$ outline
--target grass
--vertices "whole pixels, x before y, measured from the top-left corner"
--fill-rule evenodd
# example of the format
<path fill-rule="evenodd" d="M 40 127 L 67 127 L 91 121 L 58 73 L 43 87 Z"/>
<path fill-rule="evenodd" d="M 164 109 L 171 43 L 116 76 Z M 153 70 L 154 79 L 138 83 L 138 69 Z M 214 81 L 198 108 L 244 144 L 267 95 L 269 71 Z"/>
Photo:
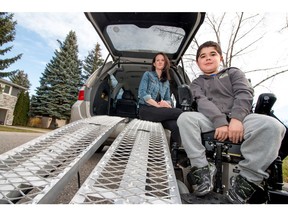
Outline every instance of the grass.
<path fill-rule="evenodd" d="M 283 168 L 283 182 L 284 182 L 288 183 L 288 157 L 286 157 L 283 161 L 282 170 Z"/>
<path fill-rule="evenodd" d="M 36 130 L 32 130 L 34 129 L 32 128 L 25 127 L 27 128 L 26 130 L 24 126 L 23 128 L 17 128 L 6 126 L 0 125 L 0 131 L 9 132 L 28 132 L 32 133 L 30 132 L 36 133 L 40 133 L 40 132 Z"/>

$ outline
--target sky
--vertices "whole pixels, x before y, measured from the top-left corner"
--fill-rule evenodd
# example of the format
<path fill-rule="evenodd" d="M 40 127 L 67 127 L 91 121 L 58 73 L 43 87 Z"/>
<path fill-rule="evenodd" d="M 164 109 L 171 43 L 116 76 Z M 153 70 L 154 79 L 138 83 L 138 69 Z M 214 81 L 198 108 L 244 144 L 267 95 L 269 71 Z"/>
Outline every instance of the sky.
<path fill-rule="evenodd" d="M 97 42 L 99 43 L 101 48 L 103 48 L 102 53 L 103 58 L 106 58 L 108 52 L 99 38 L 95 30 L 85 16 L 83 12 L 67 12 L 63 13 L 57 12 L 14 12 L 14 18 L 17 22 L 16 29 L 16 36 L 13 42 L 13 47 L 12 52 L 9 53 L 11 57 L 16 54 L 23 53 L 22 58 L 13 64 L 7 69 L 12 70 L 17 69 L 24 70 L 24 72 L 28 74 L 28 78 L 32 85 L 30 89 L 30 95 L 35 94 L 36 87 L 39 87 L 39 82 L 46 65 L 55 56 L 54 51 L 59 48 L 59 44 L 57 40 L 63 42 L 70 30 L 76 31 L 79 53 L 79 57 L 82 61 L 88 54 L 88 51 L 92 50 Z"/>
<path fill-rule="evenodd" d="M 23 1 L 10 0 L 8 5 L 6 1 L 3 8 L 10 12 L 14 13 L 14 18 L 17 22 L 16 29 L 16 37 L 13 43 L 13 48 L 7 57 L 23 53 L 22 58 L 12 65 L 9 70 L 19 69 L 28 74 L 28 78 L 32 85 L 30 89 L 30 95 L 35 94 L 36 87 L 39 87 L 39 82 L 47 63 L 49 63 L 54 55 L 55 50 L 59 48 L 57 40 L 64 41 L 69 31 L 71 30 L 75 31 L 78 39 L 79 58 L 82 60 L 88 55 L 88 51 L 92 50 L 97 41 L 102 49 L 102 57 L 105 59 L 108 53 L 105 47 L 92 26 L 85 16 L 83 11 L 115 11 L 139 11 L 139 6 L 135 5 L 135 1 L 123 1 L 128 3 L 121 4 L 110 0 L 108 4 L 93 6 L 85 0 L 81 1 L 82 4 L 71 4 L 68 8 L 64 7 L 53 7 L 60 1 L 41 1 L 41 6 L 38 1 L 31 0 Z M 239 66 L 243 70 L 253 69 L 257 65 L 261 68 L 288 65 L 287 59 L 288 55 L 287 49 L 288 39 L 288 29 L 280 34 L 279 29 L 285 25 L 285 19 L 287 13 L 280 8 L 275 6 L 276 0 L 273 5 L 267 1 L 266 8 L 262 8 L 263 4 L 256 7 L 261 13 L 269 11 L 266 22 L 267 33 L 263 41 L 258 46 L 252 56 L 243 58 Z M 275 112 L 282 120 L 288 120 L 288 100 L 286 100 L 286 94 L 288 73 L 276 77 L 257 89 L 256 96 L 263 92 L 274 92 L 277 96 L 277 101 L 273 107 Z M 188 8 L 177 4 L 171 8 L 163 5 L 158 6 L 155 2 L 154 6 L 150 4 L 146 5 L 141 5 L 140 11 L 186 11 Z M 216 6 L 215 1 L 208 0 L 206 5 L 200 5 L 192 8 L 199 11 L 210 11 L 212 7 L 218 8 L 221 1 L 218 2 Z M 230 8 L 220 7 L 222 11 L 240 11 L 245 3 L 246 0 L 235 8 Z M 262 76 L 251 75 L 253 82 L 263 79 L 268 75 L 263 73 Z M 252 10 L 246 6 L 245 11 Z M 123 4 L 127 6 L 123 10 Z M 91 10 L 91 8 L 97 8 L 97 10 Z M 203 36 L 203 42 L 207 39 Z M 110 6 L 115 4 L 115 8 Z"/>

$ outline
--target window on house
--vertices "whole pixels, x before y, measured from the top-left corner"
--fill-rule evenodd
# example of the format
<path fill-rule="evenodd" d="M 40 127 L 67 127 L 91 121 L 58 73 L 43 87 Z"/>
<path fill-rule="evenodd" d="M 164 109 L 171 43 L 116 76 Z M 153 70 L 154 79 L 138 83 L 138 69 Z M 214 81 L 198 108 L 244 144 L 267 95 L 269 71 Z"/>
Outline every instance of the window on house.
<path fill-rule="evenodd" d="M 7 85 L 5 85 L 4 92 L 5 93 L 9 94 L 10 90 L 11 87 Z"/>
<path fill-rule="evenodd" d="M 13 87 L 12 90 L 11 94 L 12 96 L 16 96 L 17 97 L 20 91 L 18 88 Z"/>

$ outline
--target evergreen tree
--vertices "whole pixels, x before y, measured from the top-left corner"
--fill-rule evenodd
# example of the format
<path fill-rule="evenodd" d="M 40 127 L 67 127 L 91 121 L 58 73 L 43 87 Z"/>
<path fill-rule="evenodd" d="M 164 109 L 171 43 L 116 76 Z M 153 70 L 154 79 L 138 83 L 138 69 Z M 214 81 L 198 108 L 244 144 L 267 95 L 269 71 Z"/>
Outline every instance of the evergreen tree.
<path fill-rule="evenodd" d="M 11 124 L 15 125 L 19 125 L 19 124 L 21 121 L 21 116 L 24 98 L 24 91 L 21 91 L 20 95 L 19 95 L 14 109 L 13 116 L 14 114 L 13 123 Z"/>
<path fill-rule="evenodd" d="M 14 115 L 13 121 L 13 125 L 26 126 L 28 122 L 29 104 L 30 106 L 29 94 L 28 92 L 24 93 L 24 91 L 21 91 L 20 95 L 18 97 L 15 107 L 13 115 Z"/>
<path fill-rule="evenodd" d="M 14 83 L 27 88 L 28 89 L 30 88 L 31 84 L 28 78 L 28 74 L 24 73 L 24 71 L 23 70 L 19 70 L 17 73 L 10 76 L 9 77 L 10 81 Z"/>
<path fill-rule="evenodd" d="M 63 43 L 59 41 L 60 47 L 59 51 L 55 50 L 55 55 L 46 66 L 41 78 L 40 79 L 40 86 L 36 90 L 36 94 L 35 98 L 33 98 L 31 106 L 32 116 L 39 115 L 48 117 L 52 117 L 52 122 L 54 122 L 58 119 L 64 119 L 68 120 L 70 118 L 71 108 L 73 104 L 77 99 L 79 89 L 81 86 L 81 62 L 78 58 L 78 50 L 77 39 L 76 35 L 74 31 L 70 31 Z M 50 128 L 54 128 L 54 124 L 51 124 Z"/>
<path fill-rule="evenodd" d="M 101 44 L 97 43 L 94 49 L 88 52 L 88 56 L 84 59 L 83 68 L 84 72 L 82 78 L 83 83 L 85 82 L 92 73 L 103 65 L 104 61 L 102 57 L 100 45 Z"/>
<path fill-rule="evenodd" d="M 23 123 L 25 127 L 28 123 L 29 119 L 30 103 L 30 98 L 29 93 L 30 92 L 26 91 L 24 97 L 25 95 L 23 105 L 23 115 L 22 113 L 23 117 Z"/>
<path fill-rule="evenodd" d="M 13 18 L 14 14 L 9 14 L 4 12 L 0 12 L 0 56 L 3 56 L 8 52 L 12 50 L 13 46 L 11 46 L 3 47 L 3 45 L 14 40 L 16 34 L 15 27 L 17 23 L 16 21 L 13 21 Z M 11 58 L 7 58 L 5 59 L 1 57 L 0 60 L 0 78 L 9 76 L 10 75 L 17 72 L 18 71 L 13 71 L 7 72 L 9 71 L 3 71 L 7 68 L 22 57 L 22 54 L 18 54 L 17 56 Z"/>
<path fill-rule="evenodd" d="M 37 112 L 38 104 L 39 104 L 37 100 L 37 97 L 34 95 L 32 95 L 31 100 L 30 107 L 28 115 L 31 117 L 35 117 L 39 115 L 41 115 L 41 113 Z"/>

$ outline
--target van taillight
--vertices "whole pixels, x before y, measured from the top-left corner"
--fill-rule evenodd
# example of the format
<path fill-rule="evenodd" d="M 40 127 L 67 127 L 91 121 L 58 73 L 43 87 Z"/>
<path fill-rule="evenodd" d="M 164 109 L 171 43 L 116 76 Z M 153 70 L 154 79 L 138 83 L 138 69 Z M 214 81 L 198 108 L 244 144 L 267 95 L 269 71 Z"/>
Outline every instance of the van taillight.
<path fill-rule="evenodd" d="M 84 90 L 80 90 L 78 94 L 78 100 L 84 100 Z"/>

